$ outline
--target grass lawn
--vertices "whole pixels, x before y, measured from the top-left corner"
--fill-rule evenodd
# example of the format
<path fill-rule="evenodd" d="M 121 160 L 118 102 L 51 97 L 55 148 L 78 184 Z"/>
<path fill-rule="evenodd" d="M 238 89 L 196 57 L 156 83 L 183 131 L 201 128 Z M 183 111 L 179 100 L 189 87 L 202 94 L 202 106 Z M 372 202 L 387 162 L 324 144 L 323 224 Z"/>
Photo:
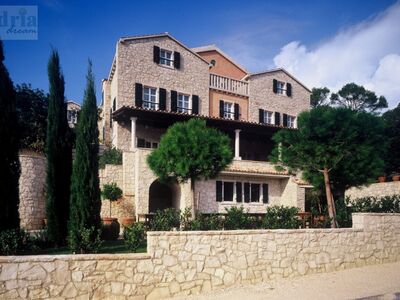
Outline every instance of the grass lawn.
<path fill-rule="evenodd" d="M 98 253 L 108 253 L 112 254 L 125 253 L 133 253 L 133 252 L 129 250 L 127 246 L 125 245 L 124 240 L 116 240 L 114 241 L 104 241 L 103 244 Z M 52 248 L 42 249 L 38 251 L 35 251 L 35 253 L 27 253 L 27 255 L 33 255 L 31 254 L 38 255 L 36 254 L 49 255 L 50 255 L 72 254 L 72 251 L 67 247 L 61 247 L 57 248 Z M 145 253 L 147 250 L 146 244 L 136 250 L 134 253 Z"/>

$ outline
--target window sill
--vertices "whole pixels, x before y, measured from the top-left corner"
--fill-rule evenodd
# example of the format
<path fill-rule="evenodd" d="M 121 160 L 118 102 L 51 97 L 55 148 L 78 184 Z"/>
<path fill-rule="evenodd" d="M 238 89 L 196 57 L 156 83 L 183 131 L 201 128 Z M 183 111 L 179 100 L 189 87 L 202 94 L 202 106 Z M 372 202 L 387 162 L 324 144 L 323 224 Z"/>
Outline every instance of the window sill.
<path fill-rule="evenodd" d="M 158 66 L 168 69 L 173 70 L 175 69 L 174 66 L 170 66 L 161 64 L 158 64 Z"/>

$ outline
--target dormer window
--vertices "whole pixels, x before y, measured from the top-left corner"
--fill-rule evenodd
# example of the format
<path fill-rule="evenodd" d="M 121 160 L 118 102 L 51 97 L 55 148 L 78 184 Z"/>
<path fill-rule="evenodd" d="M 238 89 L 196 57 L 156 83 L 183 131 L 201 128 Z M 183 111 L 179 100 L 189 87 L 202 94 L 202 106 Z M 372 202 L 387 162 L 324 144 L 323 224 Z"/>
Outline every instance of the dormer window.
<path fill-rule="evenodd" d="M 163 65 L 171 67 L 173 67 L 173 56 L 172 51 L 169 51 L 164 49 L 160 49 L 160 64 Z"/>

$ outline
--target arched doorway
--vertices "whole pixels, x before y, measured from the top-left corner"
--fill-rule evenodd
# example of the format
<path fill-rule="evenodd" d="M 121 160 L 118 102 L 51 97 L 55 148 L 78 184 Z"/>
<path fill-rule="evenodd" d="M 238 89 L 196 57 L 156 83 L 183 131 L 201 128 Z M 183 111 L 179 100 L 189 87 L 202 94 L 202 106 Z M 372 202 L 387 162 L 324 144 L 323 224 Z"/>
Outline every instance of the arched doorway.
<path fill-rule="evenodd" d="M 176 184 L 166 184 L 159 181 L 155 180 L 151 185 L 149 189 L 149 213 L 153 213 L 158 210 L 162 210 L 167 208 L 171 208 L 180 209 L 180 187 Z"/>

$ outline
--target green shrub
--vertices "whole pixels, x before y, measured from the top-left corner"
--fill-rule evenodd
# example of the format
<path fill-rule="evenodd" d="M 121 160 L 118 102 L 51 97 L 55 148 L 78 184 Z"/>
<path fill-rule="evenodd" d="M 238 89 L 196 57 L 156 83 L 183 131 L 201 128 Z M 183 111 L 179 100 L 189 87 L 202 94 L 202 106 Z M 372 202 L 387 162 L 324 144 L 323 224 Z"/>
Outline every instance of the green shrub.
<path fill-rule="evenodd" d="M 301 225 L 301 221 L 299 220 L 297 216 L 299 209 L 295 207 L 276 206 L 268 207 L 262 223 L 262 227 L 268 229 L 297 229 Z"/>
<path fill-rule="evenodd" d="M 74 238 L 76 235 L 71 234 L 68 239 L 69 246 L 71 250 L 75 253 L 82 253 L 80 254 L 89 253 L 97 253 L 100 248 L 102 244 L 101 235 L 101 229 L 95 230 L 97 229 L 93 226 L 89 228 L 81 228 L 79 231 L 79 236 L 76 238 Z"/>
<path fill-rule="evenodd" d="M 119 236 L 120 229 L 120 225 L 118 221 L 114 220 L 111 224 L 106 224 L 108 225 L 103 224 L 102 226 L 102 230 L 101 235 L 102 240 L 117 240 Z"/>
<path fill-rule="evenodd" d="M 394 196 L 372 197 L 367 197 L 359 198 L 351 200 L 347 197 L 346 201 L 352 208 L 352 212 L 366 212 L 389 213 L 400 213 L 400 195 L 392 195 Z"/>
<path fill-rule="evenodd" d="M 8 229 L 10 230 L 5 230 L 0 232 L 0 254 L 3 255 L 15 255 L 21 253 L 27 245 L 27 243 L 29 239 L 28 235 L 22 230 L 14 229 Z"/>
<path fill-rule="evenodd" d="M 173 208 L 168 208 L 166 209 L 157 211 L 150 223 L 150 229 L 154 231 L 170 231 L 174 228 L 175 228 L 179 229 L 180 225 L 180 211 Z"/>
<path fill-rule="evenodd" d="M 125 243 L 130 250 L 134 252 L 140 247 L 145 245 L 146 238 L 145 231 L 145 227 L 144 223 L 140 222 L 136 222 L 132 226 L 124 228 L 124 239 Z"/>
<path fill-rule="evenodd" d="M 353 208 L 346 205 L 345 200 L 344 202 L 343 198 L 336 201 L 335 200 L 336 216 L 336 217 L 339 227 L 342 228 L 352 227 L 352 216 Z"/>
<path fill-rule="evenodd" d="M 101 195 L 104 200 L 109 200 L 110 202 L 110 218 L 112 214 L 111 211 L 112 206 L 111 202 L 115 201 L 121 198 L 123 193 L 121 189 L 118 187 L 116 183 L 108 183 L 103 185 L 103 189 L 101 191 Z"/>
<path fill-rule="evenodd" d="M 99 167 L 100 169 L 104 169 L 106 164 L 119 165 L 123 164 L 122 163 L 122 152 L 119 150 L 115 148 L 109 148 L 104 151 L 102 155 L 99 156 Z"/>
<path fill-rule="evenodd" d="M 245 212 L 243 207 L 238 207 L 225 208 L 226 212 L 224 223 L 224 228 L 227 230 L 248 229 L 252 228 L 252 218 Z"/>
<path fill-rule="evenodd" d="M 221 217 L 219 215 L 215 214 L 206 214 L 208 215 L 199 214 L 197 218 L 200 224 L 200 230 L 219 230 L 223 229 L 223 221 Z"/>

